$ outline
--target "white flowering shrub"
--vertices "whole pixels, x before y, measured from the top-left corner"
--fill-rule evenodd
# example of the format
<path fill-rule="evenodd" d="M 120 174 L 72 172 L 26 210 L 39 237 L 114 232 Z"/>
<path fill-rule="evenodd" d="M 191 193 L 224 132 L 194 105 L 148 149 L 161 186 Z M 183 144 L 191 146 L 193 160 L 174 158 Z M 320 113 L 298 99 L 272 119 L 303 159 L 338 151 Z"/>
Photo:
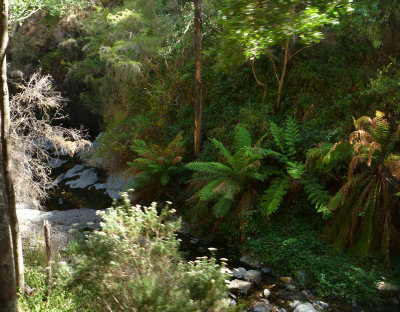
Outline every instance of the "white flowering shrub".
<path fill-rule="evenodd" d="M 219 311 L 221 304 L 227 296 L 225 282 L 227 275 L 223 272 L 225 268 L 225 263 L 218 264 L 214 258 L 201 257 L 194 261 L 184 261 L 179 251 L 179 242 L 175 233 L 180 227 L 180 220 L 174 221 L 168 221 L 170 215 L 175 210 L 168 210 L 168 206 L 158 215 L 155 202 L 149 207 L 131 206 L 128 194 L 123 194 L 123 204 L 114 208 L 109 209 L 101 215 L 103 219 L 102 230 L 93 232 L 87 239 L 83 252 L 78 258 L 76 267 L 73 277 L 74 285 L 80 285 L 89 299 L 85 303 L 95 311 L 127 311 L 154 312 L 159 311 L 166 312 Z"/>

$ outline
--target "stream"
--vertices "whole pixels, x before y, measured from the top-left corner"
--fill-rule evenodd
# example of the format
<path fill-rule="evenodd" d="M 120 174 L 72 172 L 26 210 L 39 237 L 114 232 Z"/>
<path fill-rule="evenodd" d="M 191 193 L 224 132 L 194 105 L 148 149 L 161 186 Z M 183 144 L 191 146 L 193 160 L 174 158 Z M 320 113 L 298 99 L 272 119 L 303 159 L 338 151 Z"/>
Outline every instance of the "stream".
<path fill-rule="evenodd" d="M 229 285 L 230 291 L 229 304 L 239 307 L 237 311 L 270 312 L 284 312 L 288 311 L 303 312 L 317 312 L 322 311 L 333 312 L 340 311 L 371 312 L 375 310 L 363 308 L 354 303 L 350 304 L 341 300 L 327 300 L 320 298 L 301 286 L 300 282 L 289 277 L 276 276 L 273 270 L 266 265 L 261 263 L 246 256 L 242 256 L 239 260 L 230 260 L 228 248 L 219 245 L 216 254 L 217 258 L 228 258 L 228 268 L 234 277 Z M 51 159 L 52 175 L 57 185 L 44 205 L 47 211 L 60 210 L 64 211 L 78 208 L 103 209 L 110 207 L 114 198 L 119 198 L 119 190 L 124 189 L 128 182 L 120 175 L 107 176 L 106 170 L 88 165 L 79 157 L 71 157 L 62 155 Z M 193 236 L 187 231 L 182 231 L 177 234 L 181 241 L 181 249 L 189 261 L 198 257 L 211 255 L 208 247 L 198 238 Z M 391 304 L 385 311 L 400 311 L 399 306 Z"/>

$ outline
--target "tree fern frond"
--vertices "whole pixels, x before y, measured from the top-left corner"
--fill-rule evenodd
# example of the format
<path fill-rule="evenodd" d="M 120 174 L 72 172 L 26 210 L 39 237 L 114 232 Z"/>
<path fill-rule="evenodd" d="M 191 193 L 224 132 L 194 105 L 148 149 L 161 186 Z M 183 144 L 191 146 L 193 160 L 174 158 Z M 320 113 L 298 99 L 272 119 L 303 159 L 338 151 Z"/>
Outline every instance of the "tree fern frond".
<path fill-rule="evenodd" d="M 315 206 L 317 212 L 322 214 L 325 219 L 331 215 L 331 211 L 328 209 L 329 201 L 331 197 L 329 193 L 324 186 L 318 183 L 317 179 L 308 179 L 302 180 L 302 184 L 304 185 L 304 189 L 306 193 L 311 204 Z"/>
<path fill-rule="evenodd" d="M 305 166 L 303 163 L 297 162 L 287 162 L 286 165 L 286 170 L 289 175 L 295 179 L 301 179 L 305 171 Z"/>
<path fill-rule="evenodd" d="M 199 192 L 199 199 L 202 201 L 207 201 L 212 199 L 218 196 L 218 192 L 215 190 L 220 184 L 224 182 L 224 180 L 223 178 L 219 178 L 219 179 L 214 180 L 204 186 Z"/>
<path fill-rule="evenodd" d="M 285 141 L 285 137 L 282 130 L 273 122 L 271 122 L 270 126 L 271 132 L 273 136 L 275 144 L 277 145 L 283 154 L 286 154 Z"/>
<path fill-rule="evenodd" d="M 290 181 L 288 176 L 283 177 L 278 177 L 273 180 L 272 181 L 268 189 L 264 193 L 262 197 L 262 201 L 261 206 L 265 215 L 269 215 L 275 212 L 279 207 L 282 201 L 285 194 L 286 194 L 289 187 L 289 183 Z"/>
<path fill-rule="evenodd" d="M 234 135 L 234 140 L 232 148 L 234 152 L 238 152 L 241 149 L 245 147 L 251 147 L 252 145 L 252 140 L 250 132 L 242 125 L 238 124 L 235 128 Z"/>
<path fill-rule="evenodd" d="M 233 201 L 233 200 L 229 198 L 224 196 L 213 206 L 213 209 L 214 215 L 218 218 L 224 217 L 229 211 L 232 205 Z"/>
<path fill-rule="evenodd" d="M 286 144 L 287 150 L 287 155 L 290 157 L 294 156 L 297 152 L 297 145 L 300 140 L 300 134 L 299 127 L 295 121 L 290 117 L 288 117 L 286 121 L 286 127 L 284 132 L 284 136 Z"/>
<path fill-rule="evenodd" d="M 232 173 L 232 169 L 225 165 L 221 163 L 215 162 L 203 162 L 195 161 L 185 165 L 185 169 L 186 168 L 190 170 L 200 172 L 212 174 L 216 174 L 229 175 Z"/>
<path fill-rule="evenodd" d="M 232 155 L 223 144 L 223 143 L 219 141 L 214 138 L 212 139 L 211 140 L 212 144 L 219 150 L 222 155 L 229 163 L 234 160 Z"/>

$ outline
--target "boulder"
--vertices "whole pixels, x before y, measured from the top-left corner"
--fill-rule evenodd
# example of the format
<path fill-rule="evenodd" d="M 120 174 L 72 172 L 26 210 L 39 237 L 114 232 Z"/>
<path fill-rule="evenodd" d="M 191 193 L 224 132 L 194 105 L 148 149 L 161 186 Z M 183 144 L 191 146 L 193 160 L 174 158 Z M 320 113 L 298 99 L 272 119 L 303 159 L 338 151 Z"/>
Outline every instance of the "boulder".
<path fill-rule="evenodd" d="M 293 312 L 317 312 L 317 311 L 312 304 L 307 302 L 308 303 L 302 303 L 296 306 L 296 307 Z"/>
<path fill-rule="evenodd" d="M 245 272 L 244 273 L 243 278 L 251 283 L 258 283 L 261 279 L 261 273 L 259 271 L 253 270 L 249 270 Z"/>
<path fill-rule="evenodd" d="M 243 279 L 245 274 L 246 274 L 247 270 L 246 269 L 242 267 L 240 267 L 233 269 L 232 277 L 233 276 L 235 278 L 239 279 Z"/>
<path fill-rule="evenodd" d="M 249 291 L 251 287 L 251 283 L 249 283 L 249 282 L 237 279 L 235 279 L 231 281 L 230 282 L 228 285 L 228 289 L 232 292 L 240 293 L 244 294 L 248 292 Z"/>

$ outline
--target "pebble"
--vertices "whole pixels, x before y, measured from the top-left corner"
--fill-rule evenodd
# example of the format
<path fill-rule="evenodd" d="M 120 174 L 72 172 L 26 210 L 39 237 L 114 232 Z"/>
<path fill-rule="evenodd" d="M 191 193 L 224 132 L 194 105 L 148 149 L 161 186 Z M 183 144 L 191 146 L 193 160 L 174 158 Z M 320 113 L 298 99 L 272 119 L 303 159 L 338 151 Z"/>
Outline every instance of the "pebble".
<path fill-rule="evenodd" d="M 292 282 L 292 278 L 290 277 L 281 277 L 280 280 L 281 281 L 284 283 L 291 283 Z"/>
<path fill-rule="evenodd" d="M 296 291 L 296 286 L 292 284 L 286 284 L 286 288 L 290 291 Z"/>
<path fill-rule="evenodd" d="M 269 297 L 271 293 L 269 289 L 264 289 L 263 294 L 265 298 L 268 298 Z"/>

